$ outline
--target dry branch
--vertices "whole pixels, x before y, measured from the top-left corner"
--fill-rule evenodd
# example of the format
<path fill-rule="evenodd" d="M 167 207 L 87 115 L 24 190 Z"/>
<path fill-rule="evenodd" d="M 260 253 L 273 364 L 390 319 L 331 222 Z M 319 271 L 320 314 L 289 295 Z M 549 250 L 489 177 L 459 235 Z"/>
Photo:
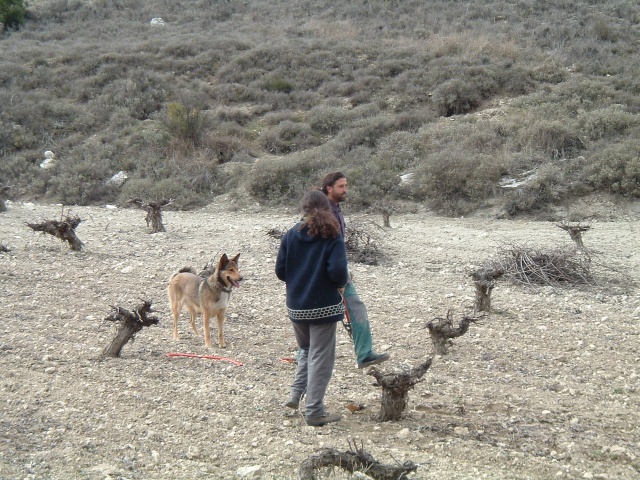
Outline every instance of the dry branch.
<path fill-rule="evenodd" d="M 126 343 L 134 339 L 136 333 L 145 327 L 158 324 L 160 320 L 156 317 L 148 315 L 153 311 L 150 301 L 145 301 L 132 312 L 118 306 L 111 306 L 115 310 L 112 314 L 105 318 L 105 321 L 111 321 L 119 324 L 116 335 L 108 347 L 104 350 L 103 355 L 110 357 L 119 357 L 122 349 Z"/>
<path fill-rule="evenodd" d="M 453 326 L 453 314 L 452 309 L 449 309 L 445 318 L 436 318 L 428 322 L 426 325 L 430 335 L 434 349 L 436 355 L 447 355 L 450 344 L 452 346 L 452 338 L 456 338 L 465 334 L 468 330 L 470 324 L 478 321 L 484 314 L 477 316 L 464 316 L 459 321 L 457 326 Z"/>
<path fill-rule="evenodd" d="M 407 405 L 408 391 L 415 386 L 430 367 L 433 359 L 430 356 L 423 364 L 409 370 L 396 373 L 384 374 L 374 367 L 370 368 L 368 374 L 375 377 L 378 384 L 382 389 L 381 410 L 378 419 L 384 421 L 399 420 Z"/>
<path fill-rule="evenodd" d="M 403 480 L 408 478 L 408 474 L 416 471 L 419 466 L 410 461 L 395 465 L 386 465 L 379 462 L 363 449 L 362 443 L 358 448 L 355 442 L 349 442 L 350 450 L 343 452 L 333 449 L 325 449 L 307 458 L 302 464 L 299 470 L 299 480 L 314 480 L 318 478 L 315 473 L 317 470 L 330 467 L 337 467 L 352 473 L 359 471 L 376 480 Z"/>
<path fill-rule="evenodd" d="M 133 204 L 146 211 L 145 222 L 146 220 L 147 227 L 151 227 L 151 233 L 165 232 L 165 229 L 163 222 L 161 209 L 173 203 L 173 199 L 163 200 L 156 202 L 152 202 L 146 203 L 137 198 L 129 199 L 127 203 Z"/>
<path fill-rule="evenodd" d="M 32 230 L 50 234 L 68 243 L 71 249 L 75 251 L 81 251 L 83 247 L 83 244 L 76 234 L 75 230 L 82 220 L 78 216 L 72 217 L 67 216 L 64 220 L 60 221 L 55 220 L 51 220 L 36 224 L 26 223 Z"/>

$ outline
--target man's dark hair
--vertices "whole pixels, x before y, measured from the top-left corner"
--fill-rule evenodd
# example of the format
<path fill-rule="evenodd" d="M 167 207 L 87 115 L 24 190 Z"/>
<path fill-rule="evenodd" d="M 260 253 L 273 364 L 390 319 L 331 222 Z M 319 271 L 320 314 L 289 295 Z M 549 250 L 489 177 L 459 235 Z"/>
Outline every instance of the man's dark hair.
<path fill-rule="evenodd" d="M 339 180 L 347 176 L 341 172 L 332 172 L 325 175 L 322 181 L 321 191 L 327 196 L 328 192 L 327 187 L 331 187 Z"/>

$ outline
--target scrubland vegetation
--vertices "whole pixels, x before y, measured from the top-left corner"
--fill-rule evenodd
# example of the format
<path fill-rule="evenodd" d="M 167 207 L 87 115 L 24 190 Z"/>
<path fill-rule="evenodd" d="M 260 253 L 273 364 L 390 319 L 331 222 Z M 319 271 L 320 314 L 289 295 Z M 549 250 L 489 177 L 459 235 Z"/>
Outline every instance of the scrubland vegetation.
<path fill-rule="evenodd" d="M 212 196 L 227 193 L 265 204 L 287 204 L 298 200 L 303 190 L 319 182 L 322 172 L 339 168 L 350 178 L 352 206 L 418 202 L 444 215 L 467 214 L 489 203 L 500 206 L 507 215 L 540 214 L 584 196 L 602 193 L 622 199 L 640 197 L 640 14 L 636 0 L 580 1 L 557 0 L 475 1 L 427 0 L 362 0 L 351 2 L 268 0 L 198 0 L 183 2 L 164 0 L 45 0 L 28 2 L 23 22 L 5 26 L 0 36 L 0 187 L 12 185 L 8 198 L 48 200 L 70 204 L 118 203 L 134 197 L 149 201 L 172 197 L 180 209 L 205 204 Z M 53 168 L 39 168 L 47 149 L 56 154 Z M 120 170 L 128 173 L 122 185 L 107 181 Z M 162 18 L 165 24 L 151 25 L 152 18 Z"/>

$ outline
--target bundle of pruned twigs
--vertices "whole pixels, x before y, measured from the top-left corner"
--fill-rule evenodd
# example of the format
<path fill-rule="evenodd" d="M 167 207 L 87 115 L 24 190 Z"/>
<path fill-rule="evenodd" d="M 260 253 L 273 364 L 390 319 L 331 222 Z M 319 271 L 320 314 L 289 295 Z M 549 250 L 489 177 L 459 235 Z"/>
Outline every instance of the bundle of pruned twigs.
<path fill-rule="evenodd" d="M 376 266 L 380 264 L 384 257 L 383 252 L 376 237 L 361 223 L 355 222 L 351 222 L 348 226 L 346 232 L 345 244 L 348 256 L 353 262 Z"/>
<path fill-rule="evenodd" d="M 502 270 L 506 279 L 516 283 L 532 286 L 590 285 L 595 283 L 591 268 L 592 264 L 591 255 L 583 250 L 564 246 L 552 248 L 531 247 L 512 244 L 499 246 L 497 258 L 489 261 L 486 266 Z"/>

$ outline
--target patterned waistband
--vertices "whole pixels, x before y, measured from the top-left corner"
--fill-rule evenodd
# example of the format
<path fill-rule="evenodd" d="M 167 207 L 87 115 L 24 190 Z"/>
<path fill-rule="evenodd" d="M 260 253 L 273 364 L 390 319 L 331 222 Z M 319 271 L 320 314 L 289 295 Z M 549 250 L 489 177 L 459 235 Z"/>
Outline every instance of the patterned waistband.
<path fill-rule="evenodd" d="M 288 309 L 289 318 L 293 320 L 312 320 L 330 317 L 343 314 L 345 310 L 343 302 L 332 306 L 323 307 L 318 309 L 296 310 L 289 308 Z"/>

